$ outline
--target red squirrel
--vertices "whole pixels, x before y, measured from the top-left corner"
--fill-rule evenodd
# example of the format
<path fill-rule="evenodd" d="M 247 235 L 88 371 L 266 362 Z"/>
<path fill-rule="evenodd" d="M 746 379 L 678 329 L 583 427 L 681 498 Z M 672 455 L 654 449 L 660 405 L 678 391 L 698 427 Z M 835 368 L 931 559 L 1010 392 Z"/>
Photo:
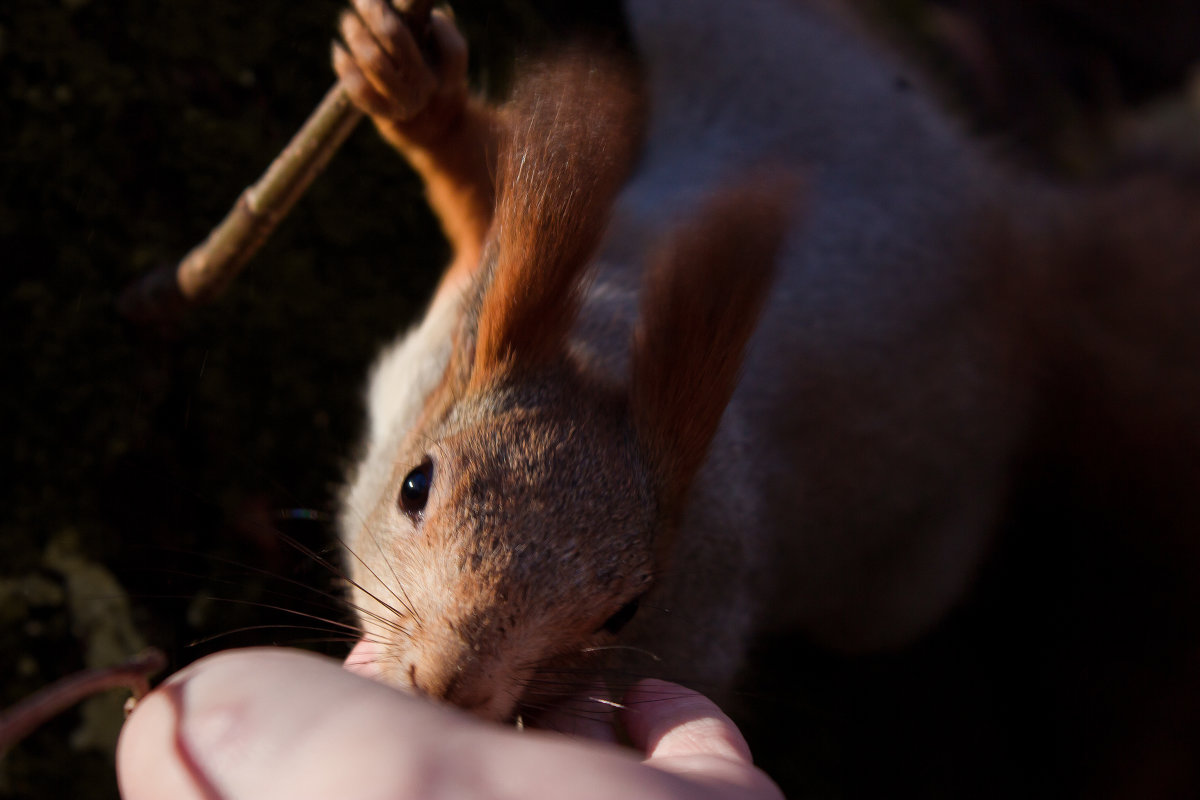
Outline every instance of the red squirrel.
<path fill-rule="evenodd" d="M 467 92 L 465 43 L 448 15 L 436 10 L 428 29 L 437 66 L 429 66 L 403 20 L 382 0 L 354 0 L 332 60 L 349 94 L 419 173 L 455 254 L 423 320 L 382 353 L 370 378 L 367 446 L 345 493 L 340 525 L 364 636 L 350 658 L 362 671 L 496 720 L 535 715 L 604 676 L 654 675 L 691 681 L 718 696 L 734 682 L 753 635 L 782 628 L 844 653 L 903 646 L 935 627 L 972 587 L 1036 455 L 1050 453 L 1075 465 L 1073 489 L 1090 498 L 1129 488 L 1130 509 L 1157 508 L 1164 550 L 1193 558 L 1200 388 L 1194 303 L 1200 248 L 1200 203 L 1185 184 L 1152 177 L 1089 190 L 1053 187 L 1000 163 L 963 133 L 884 49 L 824 2 L 628 0 L 634 60 L 575 49 L 526 78 L 507 105 L 491 106 Z"/>

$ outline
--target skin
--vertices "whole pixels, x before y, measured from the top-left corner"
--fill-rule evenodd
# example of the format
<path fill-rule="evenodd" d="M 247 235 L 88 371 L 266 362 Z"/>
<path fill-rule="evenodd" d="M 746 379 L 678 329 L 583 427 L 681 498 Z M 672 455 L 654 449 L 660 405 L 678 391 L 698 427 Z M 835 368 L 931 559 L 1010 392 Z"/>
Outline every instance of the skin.
<path fill-rule="evenodd" d="M 126 800 L 169 797 L 181 800 L 342 797 L 348 800 L 505 797 L 586 799 L 611 797 L 780 800 L 781 792 L 752 762 L 745 741 L 730 720 L 705 697 L 661 681 L 643 681 L 628 692 L 620 718 L 636 751 L 550 732 L 519 731 L 485 723 L 461 712 L 391 689 L 313 654 L 279 649 L 253 649 L 217 654 L 186 668 L 140 702 L 121 733 L 117 762 L 120 790 Z M 597 730 L 576 732 L 605 736 Z"/>

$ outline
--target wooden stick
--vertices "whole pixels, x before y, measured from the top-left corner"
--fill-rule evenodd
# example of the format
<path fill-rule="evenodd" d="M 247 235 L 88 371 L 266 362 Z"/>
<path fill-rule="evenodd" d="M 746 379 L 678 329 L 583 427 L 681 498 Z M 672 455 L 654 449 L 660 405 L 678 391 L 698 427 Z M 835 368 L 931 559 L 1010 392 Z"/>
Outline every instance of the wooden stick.
<path fill-rule="evenodd" d="M 128 287 L 118 300 L 118 307 L 125 316 L 139 320 L 172 318 L 189 305 L 209 301 L 221 293 L 268 238 L 356 126 L 363 115 L 351 102 L 339 81 L 327 93 L 319 105 L 258 181 L 244 190 L 224 219 L 176 266 L 155 270 Z M 414 31 L 425 31 L 434 0 L 394 0 L 394 4 Z"/>
<path fill-rule="evenodd" d="M 166 656 L 159 650 L 151 648 L 126 662 L 115 666 L 85 670 L 66 677 L 37 692 L 0 715 L 0 755 L 5 753 L 18 742 L 48 720 L 79 702 L 96 693 L 123 686 L 131 689 L 135 700 L 141 699 L 149 690 L 149 678 L 166 667 Z"/>

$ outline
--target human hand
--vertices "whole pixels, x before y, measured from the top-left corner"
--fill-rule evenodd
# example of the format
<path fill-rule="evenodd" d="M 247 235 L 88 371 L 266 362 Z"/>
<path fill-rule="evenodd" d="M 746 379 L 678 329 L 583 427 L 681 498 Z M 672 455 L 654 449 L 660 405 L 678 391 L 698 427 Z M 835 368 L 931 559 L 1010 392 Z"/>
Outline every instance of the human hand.
<path fill-rule="evenodd" d="M 186 668 L 140 702 L 122 732 L 116 761 L 122 796 L 128 800 L 169 797 L 174 800 L 346 798 L 350 800 L 507 797 L 584 799 L 601 798 L 782 800 L 777 786 L 751 764 L 748 748 L 733 723 L 706 698 L 675 685 L 657 681 L 642 681 L 629 692 L 621 716 L 633 743 L 643 754 L 559 734 L 502 728 L 354 675 L 318 655 L 280 649 L 257 649 L 220 653 Z"/>

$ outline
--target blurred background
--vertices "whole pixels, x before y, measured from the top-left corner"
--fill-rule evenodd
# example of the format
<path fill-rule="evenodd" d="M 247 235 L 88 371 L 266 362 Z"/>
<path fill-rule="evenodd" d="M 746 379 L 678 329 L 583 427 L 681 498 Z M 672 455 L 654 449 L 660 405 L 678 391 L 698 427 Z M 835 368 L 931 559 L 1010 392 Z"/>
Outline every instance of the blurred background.
<path fill-rule="evenodd" d="M 284 145 L 332 82 L 328 53 L 341 3 L 213 0 L 9 0 L 0 6 L 0 426 L 5 438 L 0 487 L 0 708 L 82 668 L 117 663 L 150 644 L 168 653 L 171 672 L 216 649 L 256 644 L 297 644 L 341 656 L 347 647 L 292 612 L 343 621 L 338 575 L 304 549 L 335 559 L 330 511 L 362 426 L 360 394 L 371 356 L 422 310 L 447 251 L 407 167 L 363 124 L 226 296 L 165 325 L 135 325 L 116 313 L 121 288 L 149 270 L 175 262 L 203 237 Z M 1104 3 L 1067 0 L 879 0 L 861 5 L 892 41 L 928 68 L 946 103 L 1006 158 L 1070 178 L 1094 175 L 1139 158 L 1196 158 L 1200 87 L 1191 68 L 1200 53 L 1200 6 L 1190 2 Z M 798 707 L 817 722 L 800 733 L 770 719 L 751 730 L 761 759 L 795 791 L 849 797 L 872 786 L 859 767 L 862 752 L 932 796 L 956 796 L 960 776 L 996 766 L 970 760 L 941 771 L 893 743 L 916 708 L 959 740 L 955 721 L 995 712 L 1003 697 L 956 705 L 974 674 L 927 672 L 928 651 L 954 645 L 982 663 L 990 652 L 970 635 L 972 615 L 989 614 L 987 599 L 953 618 L 923 651 L 852 664 L 781 642 L 787 667 L 750 676 L 746 704 L 781 707 L 772 687 L 800 673 L 818 690 Z M 0 762 L 0 797 L 114 798 L 113 752 L 123 694 L 97 698 L 49 722 Z M 479 90 L 501 97 L 511 77 L 513 58 L 582 31 L 622 39 L 616 3 L 459 0 L 454 8 L 473 48 L 472 77 Z"/>

